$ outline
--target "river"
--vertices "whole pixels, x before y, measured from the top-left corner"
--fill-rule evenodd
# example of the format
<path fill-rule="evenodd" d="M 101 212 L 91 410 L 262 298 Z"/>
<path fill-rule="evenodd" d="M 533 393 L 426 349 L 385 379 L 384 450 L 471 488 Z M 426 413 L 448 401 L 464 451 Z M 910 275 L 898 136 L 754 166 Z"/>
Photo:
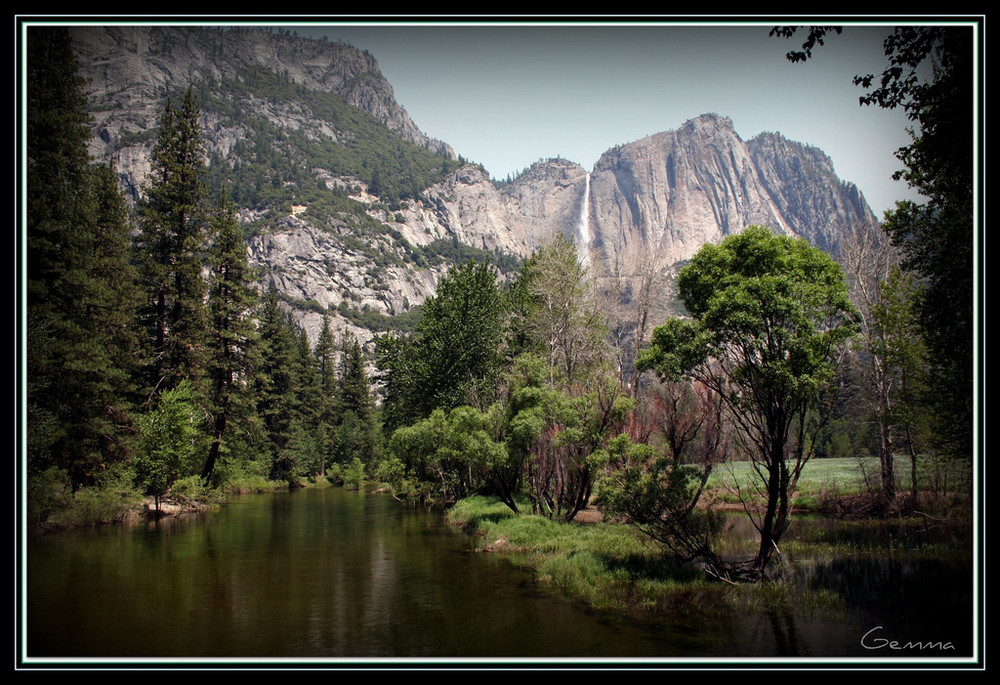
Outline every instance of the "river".
<path fill-rule="evenodd" d="M 389 497 L 329 488 L 234 498 L 224 509 L 186 518 L 132 526 L 114 526 L 42 536 L 27 543 L 26 650 L 31 659 L 66 658 L 83 662 L 135 658 L 161 661 L 222 658 L 403 660 L 526 659 L 752 658 L 837 656 L 889 658 L 903 656 L 956 657 L 972 653 L 971 576 L 966 563 L 907 564 L 894 558 L 842 560 L 801 566 L 802 583 L 839 592 L 845 598 L 842 610 L 800 616 L 774 610 L 703 615 L 694 604 L 655 624 L 596 610 L 572 601 L 496 556 L 473 551 L 473 540 L 444 523 L 440 513 L 408 509 Z M 889 640 L 937 641 L 927 653 L 891 651 Z"/>

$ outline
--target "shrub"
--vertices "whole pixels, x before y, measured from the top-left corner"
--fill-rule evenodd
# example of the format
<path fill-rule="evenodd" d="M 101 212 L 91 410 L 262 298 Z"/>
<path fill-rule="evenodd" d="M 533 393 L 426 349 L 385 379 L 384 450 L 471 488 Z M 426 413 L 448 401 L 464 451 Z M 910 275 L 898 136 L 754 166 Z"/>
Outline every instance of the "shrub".
<path fill-rule="evenodd" d="M 365 480 L 364 464 L 359 458 L 354 457 L 349 465 L 343 471 L 343 477 L 344 487 L 350 489 L 355 490 L 360 489 Z"/>

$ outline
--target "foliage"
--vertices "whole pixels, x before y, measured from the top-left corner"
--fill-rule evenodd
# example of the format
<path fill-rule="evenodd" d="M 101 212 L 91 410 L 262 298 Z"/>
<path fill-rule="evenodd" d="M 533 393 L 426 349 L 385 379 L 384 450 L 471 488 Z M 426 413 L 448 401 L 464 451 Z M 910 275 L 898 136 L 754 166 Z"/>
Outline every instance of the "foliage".
<path fill-rule="evenodd" d="M 638 364 L 666 379 L 694 378 L 719 395 L 738 429 L 739 444 L 756 465 L 766 506 L 756 525 L 762 537 L 757 557 L 733 572 L 751 579 L 762 578 L 774 548 L 789 525 L 788 496 L 811 453 L 817 425 L 814 413 L 822 396 L 835 379 L 831 359 L 841 345 L 852 336 L 854 312 L 840 266 L 804 241 L 773 235 L 766 228 L 750 226 L 741 234 L 730 236 L 719 245 L 705 245 L 679 275 L 679 294 L 693 320 L 671 320 L 654 331 L 651 344 L 640 356 Z"/>
<path fill-rule="evenodd" d="M 524 514 L 516 515 L 505 505 L 491 497 L 473 496 L 462 501 L 448 512 L 448 521 L 476 534 L 478 548 L 502 554 L 515 563 L 533 570 L 538 580 L 560 588 L 572 597 L 583 599 L 595 607 L 628 611 L 648 616 L 666 615 L 680 607 L 695 602 L 702 613 L 715 603 L 728 613 L 732 609 L 722 600 L 725 592 L 721 587 L 659 555 L 629 527 L 610 523 L 598 525 L 555 522 L 545 517 Z"/>
<path fill-rule="evenodd" d="M 68 472 L 73 488 L 92 483 L 103 464 L 125 458 L 128 452 L 133 399 L 129 376 L 134 364 L 136 343 L 131 324 L 135 306 L 134 273 L 129 258 L 129 227 L 123 199 L 109 167 L 90 168 L 86 145 L 89 135 L 87 105 L 66 29 L 34 26 L 28 33 L 26 150 L 27 156 L 27 262 L 27 428 L 29 472 L 39 473 L 54 465 Z"/>
<path fill-rule="evenodd" d="M 725 457 L 726 446 L 722 400 L 701 384 L 668 381 L 642 399 L 647 411 L 634 415 L 629 432 L 648 442 L 634 443 L 629 434 L 622 434 L 610 441 L 606 448 L 594 455 L 601 471 L 595 502 L 604 513 L 635 527 L 665 548 L 681 563 L 697 559 L 707 564 L 708 572 L 717 575 L 722 572 L 721 563 L 712 550 L 715 516 L 695 509 L 714 467 Z"/>
<path fill-rule="evenodd" d="M 930 395 L 937 417 L 936 436 L 939 447 L 950 456 L 967 459 L 972 456 L 973 318 L 974 269 L 973 260 L 973 119 L 974 94 L 972 30 L 967 28 L 939 28 L 913 27 L 897 29 L 886 41 L 885 50 L 890 62 L 889 78 L 863 100 L 887 108 L 902 106 L 920 129 L 910 132 L 914 142 L 896 153 L 906 168 L 897 174 L 929 200 L 926 204 L 902 203 L 886 215 L 885 228 L 905 255 L 904 267 L 927 281 L 919 305 L 920 320 L 932 364 L 934 392 Z M 931 83 L 919 83 L 915 69 L 928 58 L 934 62 L 934 74 Z M 871 83 L 870 75 L 856 81 L 867 88 Z"/>
<path fill-rule="evenodd" d="M 463 406 L 446 411 L 442 408 L 435 409 L 429 417 L 410 426 L 401 427 L 393 433 L 388 446 L 388 452 L 420 480 L 435 483 L 435 500 L 454 502 L 476 491 L 484 482 L 483 474 L 495 463 L 506 461 L 506 447 L 492 438 L 490 417 L 474 408 Z"/>
<path fill-rule="evenodd" d="M 53 466 L 43 471 L 28 475 L 26 493 L 27 523 L 30 529 L 37 529 L 43 527 L 53 515 L 67 508 L 72 500 L 72 494 L 69 476 L 65 471 Z"/>
<path fill-rule="evenodd" d="M 382 337 L 378 343 L 378 363 L 385 386 L 385 423 L 390 430 L 427 416 L 436 408 L 450 409 L 468 403 L 477 403 L 484 407 L 494 395 L 505 341 L 506 310 L 494 268 L 490 265 L 468 262 L 460 267 L 453 267 L 439 283 L 436 295 L 424 301 L 421 320 L 413 337 L 408 339 Z"/>
<path fill-rule="evenodd" d="M 973 452 L 973 297 L 975 292 L 973 254 L 973 178 L 976 152 L 973 128 L 975 117 L 974 32 L 970 26 L 897 26 L 882 44 L 888 65 L 880 74 L 855 75 L 853 83 L 867 90 L 859 99 L 860 103 L 890 109 L 901 107 L 917 127 L 909 130 L 913 143 L 896 151 L 905 168 L 895 173 L 927 199 L 927 203 L 901 202 L 886 214 L 884 226 L 904 255 L 903 267 L 927 282 L 918 307 L 923 337 L 930 357 L 932 378 L 926 400 L 934 409 L 935 426 L 934 437 L 939 449 L 952 458 L 970 459 Z M 812 27 L 809 40 L 815 45 L 814 35 L 821 38 L 826 32 L 822 27 Z M 790 38 L 796 30 L 792 27 L 771 31 Z"/>
<path fill-rule="evenodd" d="M 395 209 L 406 199 L 416 198 L 420 191 L 441 180 L 460 166 L 461 162 L 430 152 L 400 138 L 377 120 L 334 93 L 312 90 L 264 67 L 245 66 L 233 78 L 215 82 L 205 81 L 198 84 L 200 98 L 206 108 L 218 114 L 225 124 L 243 130 L 242 140 L 227 157 L 237 161 L 213 166 L 209 182 L 215 191 L 229 175 L 242 195 L 234 199 L 242 206 L 265 208 L 303 199 L 302 194 L 317 186 L 312 170 L 321 169 L 356 178 Z M 250 102 L 294 100 L 303 104 L 313 124 L 302 128 L 284 129 L 273 126 Z"/>
<path fill-rule="evenodd" d="M 911 455 L 911 468 L 915 468 L 924 405 L 918 401 L 919 389 L 926 372 L 926 353 L 919 330 L 916 306 L 920 296 L 920 287 L 911 274 L 901 271 L 899 252 L 880 229 L 872 228 L 857 231 L 843 241 L 841 260 L 847 273 L 852 299 L 858 310 L 859 332 L 856 359 L 847 372 L 858 369 L 856 374 L 845 373 L 845 386 L 857 375 L 857 393 L 874 429 L 874 450 L 881 463 L 881 491 L 885 506 L 894 506 L 896 494 L 895 453 L 900 446 L 905 446 Z M 911 474 L 911 482 L 916 483 L 915 474 Z"/>
<path fill-rule="evenodd" d="M 204 147 L 199 119 L 200 113 L 192 89 L 188 88 L 181 110 L 175 110 L 169 99 L 161 120 L 157 142 L 153 149 L 148 185 L 140 210 L 140 230 L 138 245 L 144 261 L 143 272 L 147 295 L 146 319 L 149 332 L 152 364 L 149 381 L 154 392 L 175 387 L 184 379 L 190 379 L 200 391 L 205 368 L 207 316 L 205 305 L 206 283 L 201 273 L 207 244 L 207 231 L 204 208 Z"/>
<path fill-rule="evenodd" d="M 501 274 L 510 274 L 516 272 L 520 265 L 520 261 L 516 256 L 497 251 L 493 252 L 470 246 L 458 241 L 457 236 L 450 239 L 439 238 L 426 245 L 417 248 L 422 254 L 427 265 L 432 266 L 445 262 L 452 264 L 463 264 L 471 260 L 481 263 L 494 263 Z"/>
<path fill-rule="evenodd" d="M 380 333 L 392 331 L 404 334 L 410 334 L 415 331 L 422 317 L 422 307 L 418 305 L 412 307 L 407 311 L 388 316 L 374 309 L 368 308 L 359 309 L 350 307 L 346 301 L 341 301 L 337 308 L 338 314 L 351 323 L 373 332 Z"/>
<path fill-rule="evenodd" d="M 695 505 L 709 473 L 693 465 L 683 465 L 673 458 L 660 454 L 649 445 L 632 443 L 627 435 L 618 435 L 599 456 L 607 475 L 599 481 L 596 504 L 609 515 L 620 518 L 669 550 L 682 564 L 694 560 L 719 564 L 712 550 L 715 519 L 710 513 L 695 512 Z M 725 571 L 720 568 L 712 568 L 708 571 L 715 576 Z"/>
<path fill-rule="evenodd" d="M 344 469 L 343 474 L 344 487 L 348 489 L 357 490 L 362 486 L 365 480 L 365 471 L 364 464 L 359 458 L 355 457 L 351 461 L 349 465 Z"/>
<path fill-rule="evenodd" d="M 231 202 L 224 193 L 212 222 L 211 278 L 209 298 L 210 317 L 212 322 L 207 369 L 209 379 L 212 383 L 213 423 L 213 440 L 201 472 L 201 478 L 207 482 L 211 479 L 228 429 L 232 432 L 231 419 L 246 432 L 256 432 L 257 417 L 252 396 L 250 381 L 260 367 L 257 326 L 253 317 L 257 310 L 258 297 L 252 271 L 247 262 L 247 249 Z"/>
<path fill-rule="evenodd" d="M 580 261 L 575 243 L 561 234 L 537 250 L 525 263 L 515 288 L 518 305 L 515 334 L 525 341 L 526 351 L 539 351 L 545 356 L 550 372 L 550 378 L 568 386 L 585 385 L 588 373 L 598 367 L 607 356 L 607 332 L 604 320 L 591 291 L 586 269 Z"/>
<path fill-rule="evenodd" d="M 135 482 L 146 494 L 155 496 L 158 509 L 160 498 L 178 478 L 195 473 L 200 465 L 197 459 L 203 442 L 200 427 L 204 418 L 196 405 L 197 394 L 186 379 L 175 388 L 163 392 L 155 409 L 140 417 L 138 425 L 139 438 L 135 466 Z"/>
<path fill-rule="evenodd" d="M 74 494 L 72 503 L 61 515 L 61 520 L 68 525 L 85 526 L 122 521 L 131 512 L 137 509 L 141 501 L 141 496 L 131 482 L 130 473 L 127 469 L 112 468 L 92 486 L 80 489 Z"/>

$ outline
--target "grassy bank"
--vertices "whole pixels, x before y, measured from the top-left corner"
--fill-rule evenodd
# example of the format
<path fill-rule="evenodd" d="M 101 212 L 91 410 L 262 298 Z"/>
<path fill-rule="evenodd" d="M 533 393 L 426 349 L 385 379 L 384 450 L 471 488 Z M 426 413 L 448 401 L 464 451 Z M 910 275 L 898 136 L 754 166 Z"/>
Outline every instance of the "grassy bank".
<path fill-rule="evenodd" d="M 288 488 L 288 482 L 271 481 L 259 476 L 235 474 L 217 487 L 206 487 L 198 476 L 190 476 L 175 482 L 168 493 L 160 498 L 158 514 L 156 499 L 143 494 L 134 484 L 134 479 L 129 469 L 112 469 L 96 484 L 73 491 L 65 473 L 57 469 L 50 469 L 28 480 L 26 495 L 27 531 L 32 534 L 132 521 L 148 517 L 177 516 L 216 508 L 224 504 L 230 496 L 275 491 Z"/>
<path fill-rule="evenodd" d="M 675 616 L 689 611 L 703 614 L 713 608 L 729 610 L 737 602 L 745 600 L 743 589 L 737 589 L 712 581 L 695 569 L 678 567 L 667 560 L 648 542 L 627 526 L 611 523 L 560 523 L 538 516 L 514 513 L 495 498 L 475 496 L 458 502 L 448 513 L 449 522 L 476 536 L 476 548 L 482 551 L 501 554 L 515 564 L 533 570 L 538 580 L 559 588 L 569 596 L 583 601 L 598 609 L 611 609 L 653 618 L 668 614 Z"/>
<path fill-rule="evenodd" d="M 705 613 L 784 608 L 794 604 L 797 612 L 837 612 L 841 598 L 830 591 L 811 591 L 795 583 L 765 583 L 735 587 L 715 581 L 691 566 L 676 566 L 654 543 L 633 528 L 619 523 L 562 523 L 524 513 L 516 514 L 495 498 L 476 496 L 458 502 L 448 514 L 448 521 L 475 536 L 477 550 L 502 555 L 516 565 L 532 570 L 537 580 L 560 588 L 566 595 L 601 609 L 610 609 L 653 618 L 687 612 Z M 968 493 L 939 491 L 932 502 L 930 485 L 923 484 L 922 508 L 933 513 L 911 514 L 901 518 L 842 522 L 831 530 L 807 526 L 793 531 L 781 546 L 789 562 L 786 578 L 796 577 L 795 559 L 807 564 L 820 560 L 901 554 L 909 558 L 943 559 L 968 557 Z M 804 471 L 795 495 L 796 507 L 820 512 L 833 498 L 869 494 L 873 486 L 856 459 L 825 459 L 812 461 Z M 708 484 L 716 501 L 725 500 L 733 479 L 747 482 L 752 475 L 748 463 L 729 464 L 714 475 Z M 752 552 L 757 538 L 745 520 L 746 535 L 731 535 L 719 540 L 718 552 L 739 557 Z M 969 474 L 958 468 L 947 475 L 951 484 L 962 486 Z M 522 511 L 531 511 L 526 501 L 518 505 Z M 903 481 L 900 490 L 908 489 L 909 481 Z M 873 459 L 865 467 L 878 466 Z"/>

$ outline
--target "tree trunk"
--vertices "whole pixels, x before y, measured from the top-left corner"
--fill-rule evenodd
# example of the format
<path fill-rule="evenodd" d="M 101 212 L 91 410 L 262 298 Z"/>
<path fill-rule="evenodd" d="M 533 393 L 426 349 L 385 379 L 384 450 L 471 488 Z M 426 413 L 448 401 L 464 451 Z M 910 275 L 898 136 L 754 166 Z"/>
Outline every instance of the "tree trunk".
<path fill-rule="evenodd" d="M 217 415 L 215 423 L 215 435 L 203 468 L 201 479 L 207 484 L 211 477 L 214 471 L 214 467 L 220 450 L 221 444 L 227 421 L 227 415 L 224 410 Z"/>

